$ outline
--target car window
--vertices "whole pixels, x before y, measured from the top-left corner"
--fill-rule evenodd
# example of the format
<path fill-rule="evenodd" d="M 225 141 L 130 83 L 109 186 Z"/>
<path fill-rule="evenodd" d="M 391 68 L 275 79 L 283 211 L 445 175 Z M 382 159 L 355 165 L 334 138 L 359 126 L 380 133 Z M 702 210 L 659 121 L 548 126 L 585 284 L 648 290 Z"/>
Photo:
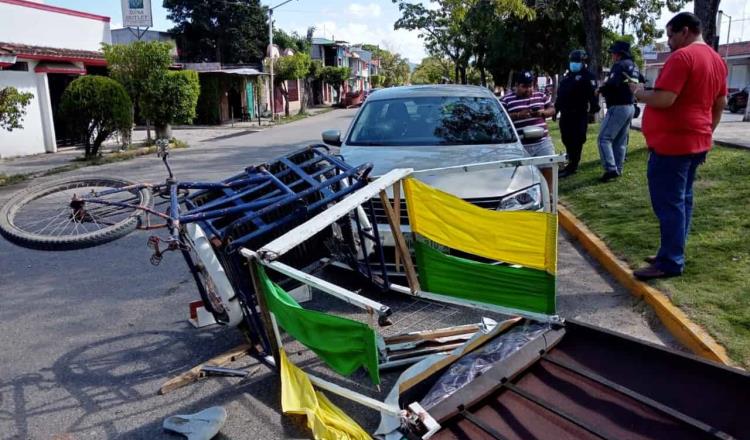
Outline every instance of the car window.
<path fill-rule="evenodd" d="M 415 97 L 366 102 L 353 126 L 347 145 L 392 146 L 412 145 L 416 146 L 431 145 L 468 145 L 510 143 L 515 142 L 516 138 L 511 123 L 502 111 L 499 103 L 495 98 L 475 97 Z"/>

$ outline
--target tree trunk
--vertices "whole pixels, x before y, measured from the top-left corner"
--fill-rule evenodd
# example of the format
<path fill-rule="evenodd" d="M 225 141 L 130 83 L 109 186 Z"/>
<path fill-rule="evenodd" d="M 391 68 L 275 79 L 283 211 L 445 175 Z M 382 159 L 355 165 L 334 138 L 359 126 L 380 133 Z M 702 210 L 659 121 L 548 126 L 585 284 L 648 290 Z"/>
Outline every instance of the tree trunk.
<path fill-rule="evenodd" d="M 601 6 L 599 0 L 579 0 L 582 11 L 583 17 L 584 28 L 586 36 L 586 49 L 589 55 L 590 59 L 589 67 L 599 80 L 602 69 L 601 63 L 602 41 L 602 15 Z"/>
<path fill-rule="evenodd" d="M 172 128 L 170 124 L 155 124 L 155 129 L 156 139 L 172 139 Z"/>
<path fill-rule="evenodd" d="M 467 84 L 467 69 L 465 66 L 461 66 L 460 70 L 461 76 L 461 84 Z"/>
<path fill-rule="evenodd" d="M 720 0 L 695 0 L 694 5 L 694 13 L 701 19 L 703 30 L 703 38 L 707 44 L 711 45 L 716 50 L 718 50 L 718 39 L 716 33 L 716 20 L 720 2 Z"/>

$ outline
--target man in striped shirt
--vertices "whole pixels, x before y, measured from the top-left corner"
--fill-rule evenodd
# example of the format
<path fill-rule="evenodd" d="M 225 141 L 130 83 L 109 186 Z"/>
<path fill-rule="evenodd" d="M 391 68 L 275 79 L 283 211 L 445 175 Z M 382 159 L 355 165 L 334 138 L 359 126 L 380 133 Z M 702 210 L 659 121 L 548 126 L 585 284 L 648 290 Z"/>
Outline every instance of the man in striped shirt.
<path fill-rule="evenodd" d="M 517 129 L 534 126 L 541 127 L 544 131 L 544 137 L 540 140 L 522 140 L 523 146 L 531 157 L 551 155 L 555 154 L 553 143 L 549 135 L 546 119 L 553 116 L 555 112 L 551 97 L 539 91 L 533 91 L 533 74 L 527 70 L 519 74 L 516 79 L 516 88 L 514 93 L 509 93 L 500 100 Z M 552 182 L 551 167 L 540 167 L 541 171 L 550 186 Z"/>

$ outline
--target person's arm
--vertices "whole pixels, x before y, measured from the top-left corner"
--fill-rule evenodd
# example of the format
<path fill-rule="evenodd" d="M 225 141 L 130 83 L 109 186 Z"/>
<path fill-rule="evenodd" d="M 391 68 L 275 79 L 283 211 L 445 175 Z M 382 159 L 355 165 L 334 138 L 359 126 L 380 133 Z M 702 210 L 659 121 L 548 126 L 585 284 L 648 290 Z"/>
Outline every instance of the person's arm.
<path fill-rule="evenodd" d="M 589 102 L 589 106 L 588 113 L 593 114 L 597 113 L 601 110 L 599 103 L 599 96 L 596 92 L 596 79 L 592 74 L 589 79 L 589 86 L 588 90 Z"/>
<path fill-rule="evenodd" d="M 727 96 L 723 95 L 716 98 L 713 104 L 712 109 L 712 131 L 715 131 L 721 120 L 722 115 L 727 102 Z"/>
<path fill-rule="evenodd" d="M 673 92 L 665 90 L 652 90 L 648 91 L 644 89 L 643 84 L 637 83 L 630 83 L 629 86 L 635 97 L 638 101 L 655 108 L 667 108 L 672 106 L 677 98 L 677 94 Z"/>

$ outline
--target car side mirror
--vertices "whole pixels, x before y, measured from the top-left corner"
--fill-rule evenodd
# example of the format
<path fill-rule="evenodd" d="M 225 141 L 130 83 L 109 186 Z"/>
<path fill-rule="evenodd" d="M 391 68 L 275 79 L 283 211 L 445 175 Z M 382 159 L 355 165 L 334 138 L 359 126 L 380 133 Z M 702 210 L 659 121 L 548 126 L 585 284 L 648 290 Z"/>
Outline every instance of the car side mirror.
<path fill-rule="evenodd" d="M 336 146 L 341 146 L 342 142 L 341 141 L 341 134 L 339 130 L 327 130 L 322 133 L 322 139 L 324 143 L 329 145 Z"/>
<path fill-rule="evenodd" d="M 522 140 L 533 141 L 542 139 L 544 136 L 544 129 L 540 127 L 527 127 L 519 130 L 519 135 Z"/>

